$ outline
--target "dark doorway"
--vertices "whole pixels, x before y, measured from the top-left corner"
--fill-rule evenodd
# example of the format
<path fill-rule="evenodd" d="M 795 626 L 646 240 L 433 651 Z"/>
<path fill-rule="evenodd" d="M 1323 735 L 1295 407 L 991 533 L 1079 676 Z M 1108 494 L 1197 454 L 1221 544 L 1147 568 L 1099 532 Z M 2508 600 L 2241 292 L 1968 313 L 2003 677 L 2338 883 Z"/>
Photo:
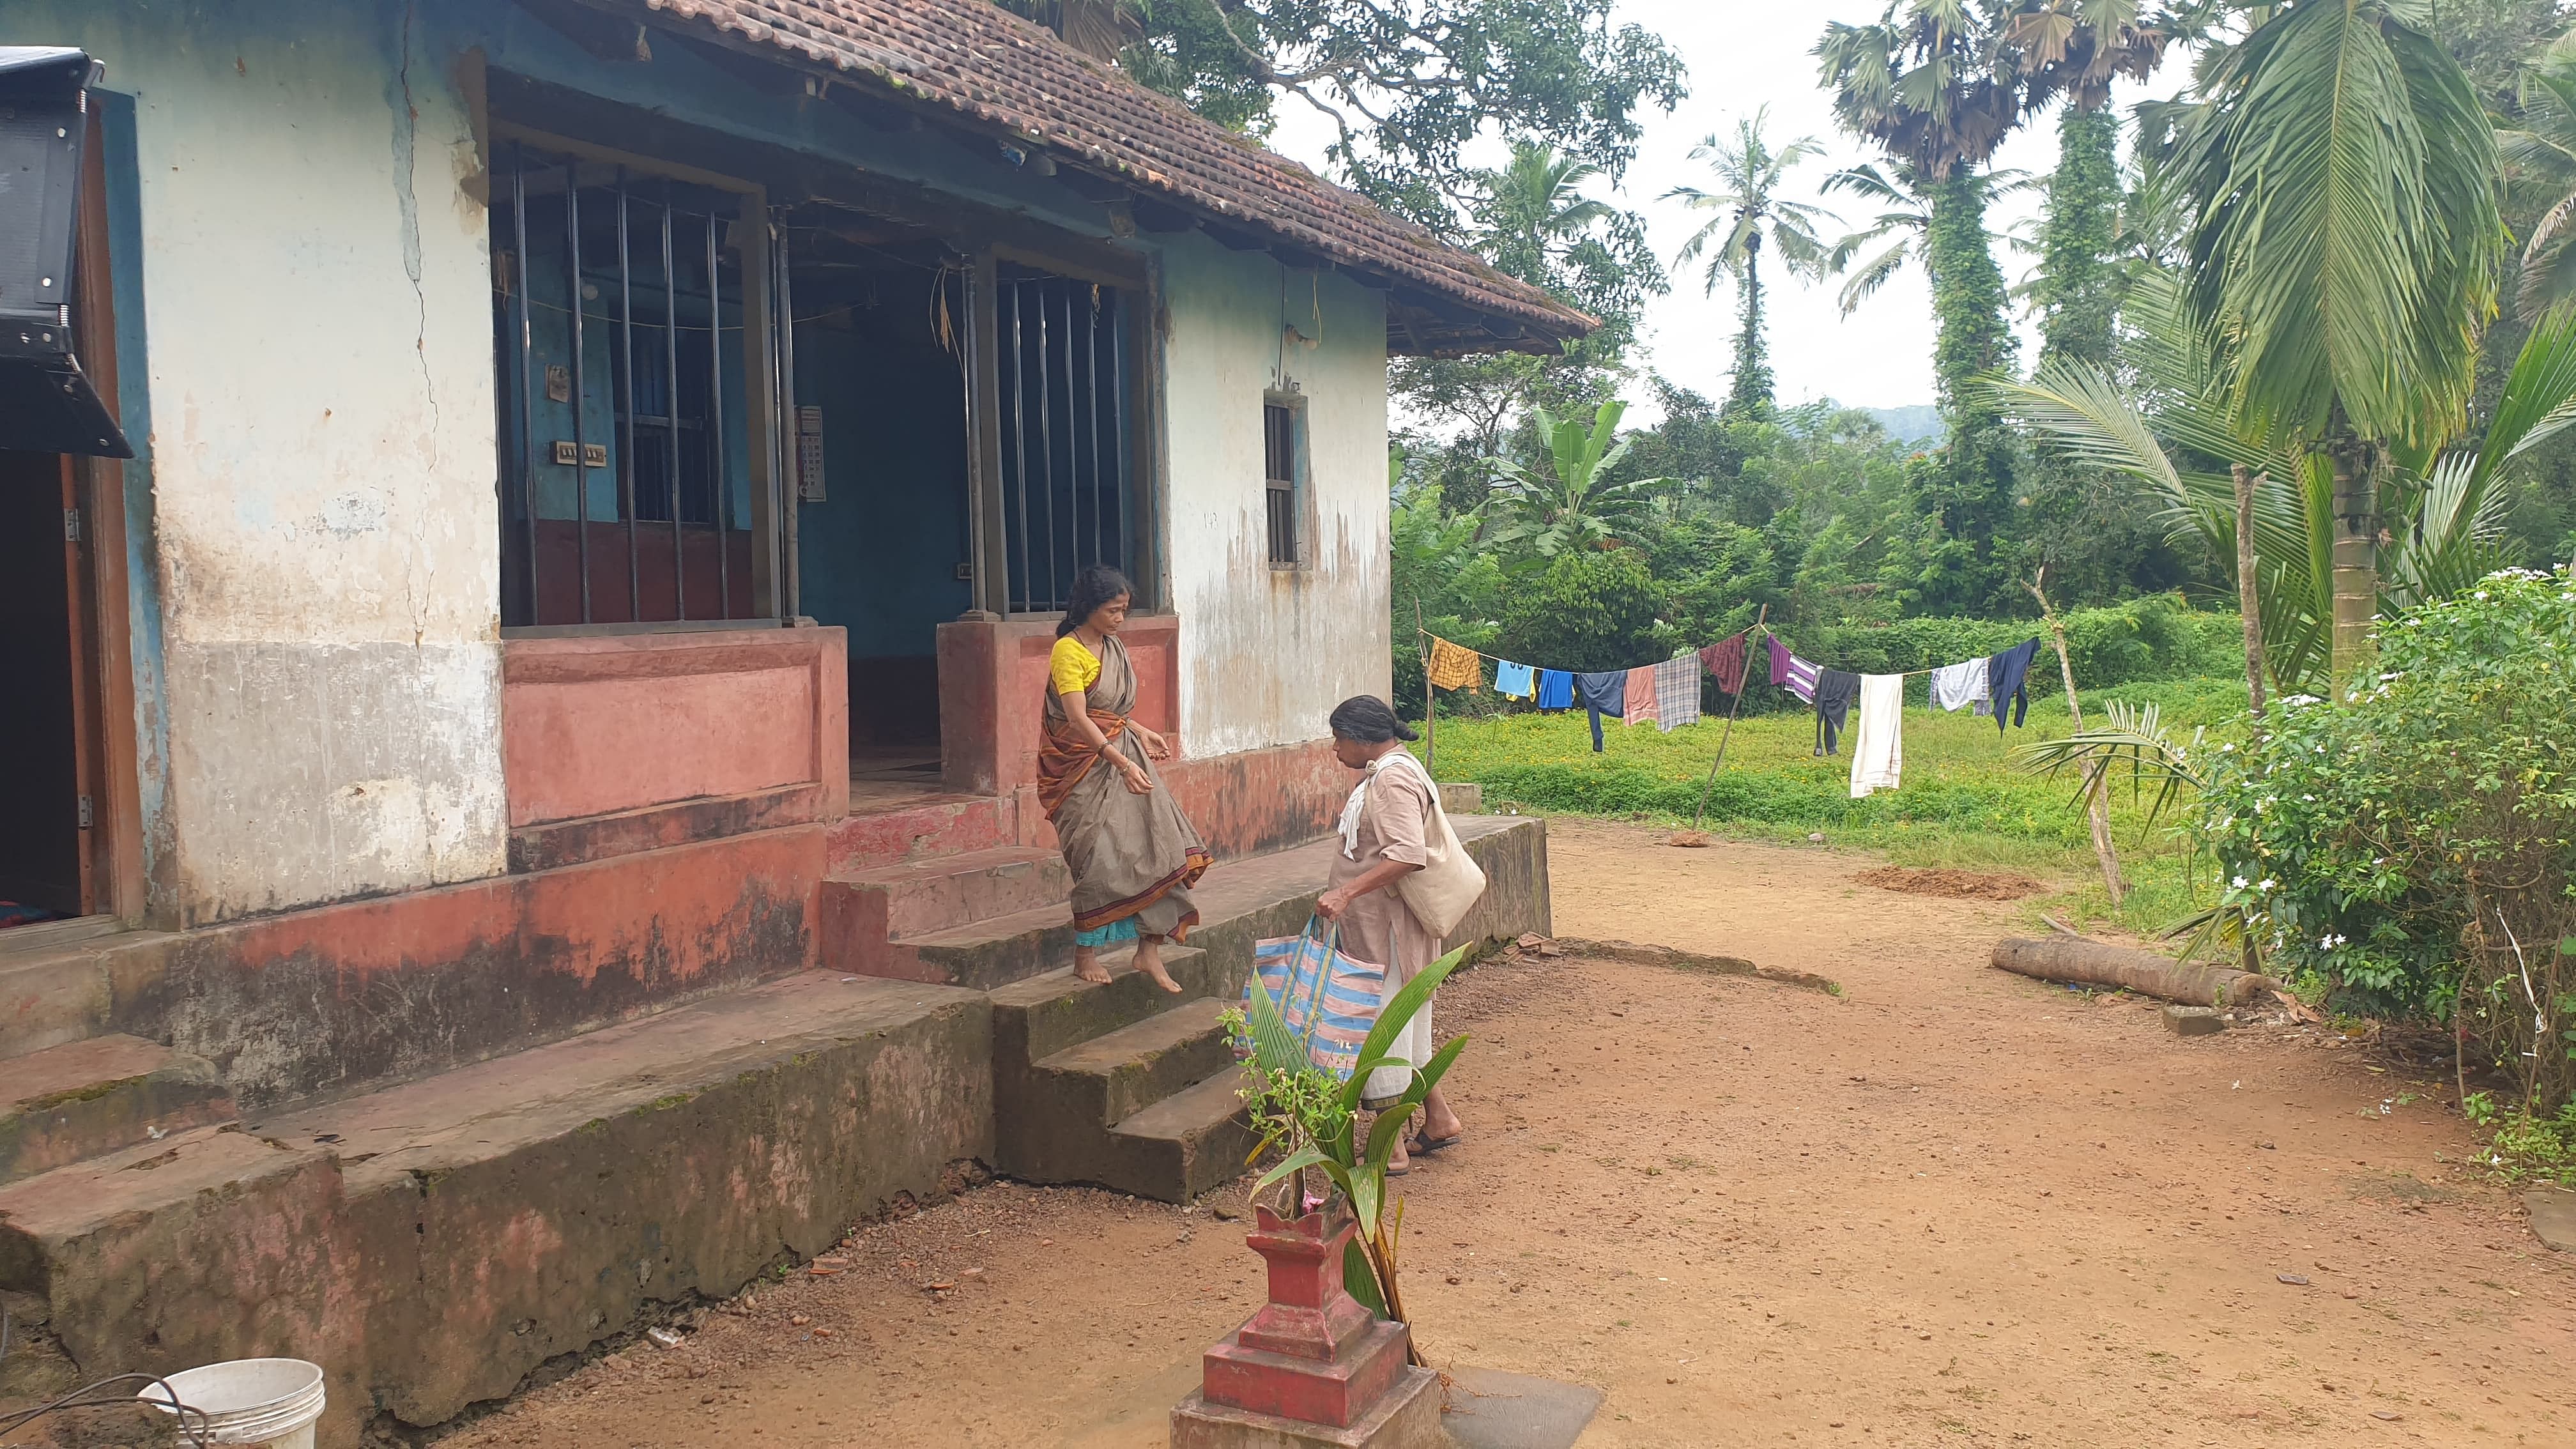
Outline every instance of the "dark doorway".
<path fill-rule="evenodd" d="M 0 451 L 0 665 L 9 675 L 9 707 L 0 710 L 0 759 L 7 762 L 9 784 L 0 790 L 0 927 L 87 914 L 82 812 L 82 724 L 76 684 L 79 661 L 70 548 L 66 471 L 58 455 Z"/>
<path fill-rule="evenodd" d="M 848 631 L 853 773 L 910 772 L 936 780 L 940 740 L 935 630 L 972 607 L 965 386 L 960 357 L 963 271 L 940 250 L 843 226 L 797 230 L 793 281 L 800 497 L 798 528 L 801 612 Z"/>

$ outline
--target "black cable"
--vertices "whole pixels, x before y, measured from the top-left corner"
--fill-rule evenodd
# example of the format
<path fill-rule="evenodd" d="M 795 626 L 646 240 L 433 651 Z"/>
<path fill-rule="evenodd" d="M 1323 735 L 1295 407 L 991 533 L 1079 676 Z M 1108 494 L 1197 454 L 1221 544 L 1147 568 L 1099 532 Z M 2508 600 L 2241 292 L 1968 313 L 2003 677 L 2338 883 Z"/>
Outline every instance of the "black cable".
<path fill-rule="evenodd" d="M 130 1372 L 94 1382 L 49 1403 L 0 1418 L 0 1439 L 38 1420 L 67 1409 L 91 1407 L 147 1406 L 174 1413 L 179 1430 L 194 1449 L 207 1449 L 206 1433 L 211 1423 L 207 1412 L 179 1401 L 175 1390 L 163 1376 Z M 92 1398 L 109 1387 L 130 1382 L 159 1385 L 164 1398 L 149 1399 L 134 1395 Z"/>

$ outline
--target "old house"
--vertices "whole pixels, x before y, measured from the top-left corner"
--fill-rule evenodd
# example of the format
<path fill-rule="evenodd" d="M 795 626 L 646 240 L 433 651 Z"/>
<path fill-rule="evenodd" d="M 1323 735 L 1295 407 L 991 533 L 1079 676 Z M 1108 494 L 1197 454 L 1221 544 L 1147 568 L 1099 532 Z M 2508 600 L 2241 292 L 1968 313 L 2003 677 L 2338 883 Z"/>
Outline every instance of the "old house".
<path fill-rule="evenodd" d="M 0 232 L 61 260 L 0 255 L 0 539 L 16 789 L 1 793 L 0 1046 L 0 1285 L 21 1332 L 0 1388 L 267 1352 L 317 1358 L 331 1373 L 330 1443 L 377 1417 L 430 1426 L 596 1345 L 984 1169 L 1180 1198 L 1230 1176 L 1244 1150 L 1215 1019 L 1259 936 L 1296 930 L 1323 870 L 1315 848 L 1349 784 L 1323 737 L 1333 701 L 1388 686 L 1387 358 L 1557 346 L 1590 322 L 980 0 L 12 0 L 0 50 Z M 1105 560 L 1137 581 L 1144 717 L 1182 743 L 1170 778 L 1219 855 L 1184 999 L 1070 982 L 1065 882 L 1031 786 L 1045 648 L 1074 573 Z M 1497 886 L 1461 939 L 1543 926 L 1546 857 L 1535 821 L 1461 820 Z"/>

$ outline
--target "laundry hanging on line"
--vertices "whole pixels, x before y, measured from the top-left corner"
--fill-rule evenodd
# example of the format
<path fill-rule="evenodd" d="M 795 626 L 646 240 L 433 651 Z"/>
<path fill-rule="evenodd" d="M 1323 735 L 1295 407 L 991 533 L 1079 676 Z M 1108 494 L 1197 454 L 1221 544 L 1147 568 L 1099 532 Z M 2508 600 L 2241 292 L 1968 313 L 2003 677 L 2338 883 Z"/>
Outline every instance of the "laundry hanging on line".
<path fill-rule="evenodd" d="M 1425 666 L 1426 680 L 1432 688 L 1455 690 L 1465 688 L 1474 691 L 1482 682 L 1482 660 L 1476 652 L 1434 635 L 1430 657 Z"/>
<path fill-rule="evenodd" d="M 1838 754 L 1838 738 L 1845 725 L 1850 710 L 1859 697 L 1862 677 L 1855 673 L 1832 669 L 1820 669 L 1816 678 L 1814 701 L 1817 724 L 1816 756 Z"/>
<path fill-rule="evenodd" d="M 1537 688 L 1536 707 L 1541 710 L 1565 710 L 1573 708 L 1575 703 L 1574 676 L 1568 671 L 1542 669 L 1537 672 Z"/>
<path fill-rule="evenodd" d="M 1604 713 L 1621 717 L 1625 710 L 1628 674 L 1625 670 L 1577 674 L 1573 678 L 1575 692 L 1588 712 L 1594 753 L 1602 753 L 1606 747 L 1600 721 Z"/>
<path fill-rule="evenodd" d="M 2040 640 L 2035 636 L 2022 644 L 1992 656 L 1987 661 L 1988 691 L 1999 733 L 2005 729 L 2007 703 L 2012 709 L 2011 725 L 2024 727 L 2028 705 L 2026 678 L 2040 646 Z"/>
<path fill-rule="evenodd" d="M 1934 706 L 1950 712 L 1972 705 L 1987 703 L 1989 658 L 1981 657 L 1933 669 L 1930 682 L 1930 701 Z"/>
<path fill-rule="evenodd" d="M 1815 702 L 1819 666 L 1792 654 L 1775 635 L 1767 638 L 1770 662 L 1770 684 L 1788 688 L 1796 697 L 1810 704 Z"/>
<path fill-rule="evenodd" d="M 1850 792 L 1853 799 L 1864 798 L 1877 789 L 1898 789 L 1902 763 L 1901 735 L 1904 692 L 1904 675 L 1861 675 L 1851 754 Z"/>
<path fill-rule="evenodd" d="M 1530 666 L 1509 661 L 1497 661 L 1494 684 L 1496 694 L 1509 698 L 1529 699 L 1534 693 L 1533 671 Z"/>
<path fill-rule="evenodd" d="M 1654 666 L 1638 666 L 1627 671 L 1623 700 L 1622 723 L 1631 726 L 1655 719 L 1657 706 L 1657 678 Z"/>
<path fill-rule="evenodd" d="M 1740 633 L 1697 652 L 1702 667 L 1716 680 L 1718 691 L 1729 696 L 1740 696 L 1750 660 L 1747 647 L 1748 633 Z"/>
<path fill-rule="evenodd" d="M 1668 733 L 1677 728 L 1697 723 L 1701 717 L 1699 684 L 1702 665 L 1697 652 L 1685 652 L 1654 666 L 1652 672 L 1655 693 L 1654 720 L 1661 731 Z"/>

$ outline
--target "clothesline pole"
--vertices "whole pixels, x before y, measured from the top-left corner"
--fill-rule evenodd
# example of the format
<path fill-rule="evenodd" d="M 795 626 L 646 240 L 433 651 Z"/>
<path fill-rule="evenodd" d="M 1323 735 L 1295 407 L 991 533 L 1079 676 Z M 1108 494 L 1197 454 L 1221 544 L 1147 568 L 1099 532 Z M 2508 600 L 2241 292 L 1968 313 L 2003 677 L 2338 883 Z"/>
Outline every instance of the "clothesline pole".
<path fill-rule="evenodd" d="M 1746 633 L 1745 659 L 1719 747 L 1703 785 L 1703 790 L 1694 816 L 1693 829 L 1700 828 L 1714 778 L 1722 762 L 1749 678 L 1751 666 L 1751 652 L 1756 636 L 1763 632 L 1767 617 L 1767 603 L 1759 610 L 1756 623 Z"/>
<path fill-rule="evenodd" d="M 1417 649 L 1421 660 L 1425 689 L 1425 771 L 1436 780 L 1436 706 L 1437 686 L 1432 682 L 1430 668 L 1434 645 L 1424 626 L 1421 602 L 1417 595 Z"/>

